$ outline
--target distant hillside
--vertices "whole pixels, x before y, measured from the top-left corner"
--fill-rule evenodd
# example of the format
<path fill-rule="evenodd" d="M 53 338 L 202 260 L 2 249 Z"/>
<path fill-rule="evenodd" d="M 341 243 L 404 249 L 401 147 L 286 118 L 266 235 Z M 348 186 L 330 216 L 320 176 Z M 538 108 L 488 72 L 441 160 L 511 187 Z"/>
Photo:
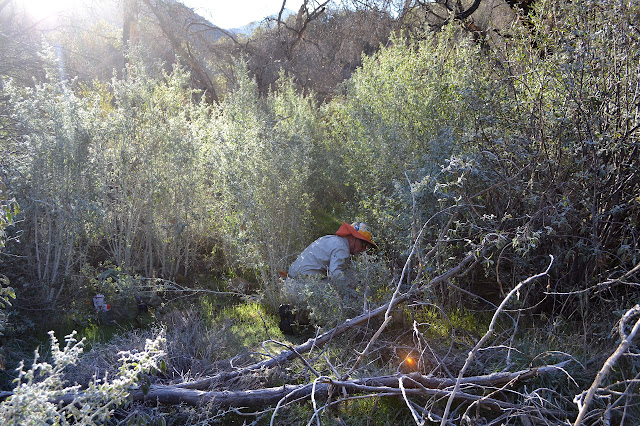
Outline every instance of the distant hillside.
<path fill-rule="evenodd" d="M 233 34 L 244 34 L 250 37 L 256 29 L 265 22 L 265 19 L 270 18 L 276 19 L 278 14 L 273 14 L 262 19 L 258 21 L 253 21 L 243 26 L 230 29 L 226 30 Z M 285 8 L 282 15 L 282 19 L 285 20 L 296 13 L 290 9 Z"/>
<path fill-rule="evenodd" d="M 265 21 L 265 19 L 270 18 L 277 19 L 277 13 L 272 15 L 264 17 L 263 19 L 250 22 L 240 27 L 228 28 L 222 28 L 220 29 L 234 35 L 243 35 L 250 37 L 256 29 L 260 27 Z M 209 27 L 211 26 L 218 27 L 207 18 L 203 16 L 188 6 L 184 6 L 191 10 L 193 20 L 197 22 L 203 22 L 203 24 Z M 222 31 L 212 31 L 212 34 L 209 34 L 210 38 L 215 41 L 224 35 Z M 296 13 L 290 9 L 285 8 L 282 14 L 282 19 L 285 20 L 290 16 Z"/>

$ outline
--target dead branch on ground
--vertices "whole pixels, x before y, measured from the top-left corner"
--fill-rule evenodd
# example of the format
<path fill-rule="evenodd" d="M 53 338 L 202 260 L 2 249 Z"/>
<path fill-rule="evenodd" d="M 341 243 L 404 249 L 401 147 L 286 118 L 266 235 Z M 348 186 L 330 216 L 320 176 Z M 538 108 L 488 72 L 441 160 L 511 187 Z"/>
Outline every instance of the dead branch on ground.
<path fill-rule="evenodd" d="M 504 308 L 511 297 L 520 290 L 520 288 L 532 281 L 547 274 L 553 264 L 554 259 L 551 255 L 551 261 L 545 271 L 539 274 L 532 276 L 521 282 L 509 292 L 495 312 L 492 319 L 488 330 L 471 351 L 470 351 L 463 367 L 459 373 L 456 385 L 450 396 L 446 406 L 444 414 L 442 417 L 441 426 L 445 425 L 447 421 L 451 406 L 464 374 L 477 353 L 484 343 L 493 333 L 497 318 Z"/>
<path fill-rule="evenodd" d="M 391 301 L 375 309 L 348 320 L 334 328 L 294 348 L 294 350 L 284 351 L 279 355 L 268 359 L 233 371 L 221 373 L 217 375 L 192 382 L 184 383 L 176 386 L 186 389 L 209 389 L 217 385 L 246 374 L 251 374 L 260 370 L 281 366 L 297 358 L 301 354 L 308 352 L 315 347 L 319 347 L 330 341 L 336 336 L 340 335 L 353 328 L 369 322 L 374 318 L 383 314 L 387 316 L 391 309 L 410 299 L 411 294 L 396 294 Z M 460 275 L 465 272 L 467 267 L 475 260 L 475 254 L 468 254 L 458 265 L 430 281 L 427 285 L 434 285 Z"/>
<path fill-rule="evenodd" d="M 136 401 L 152 404 L 184 404 L 194 406 L 206 405 L 220 409 L 262 408 L 273 407 L 273 418 L 280 407 L 291 403 L 309 400 L 313 400 L 314 418 L 331 405 L 354 398 L 380 397 L 384 396 L 403 398 L 417 423 L 422 423 L 427 416 L 448 421 L 450 414 L 448 409 L 453 401 L 469 406 L 480 407 L 503 414 L 511 412 L 515 415 L 533 414 L 566 419 L 567 413 L 554 407 L 530 402 L 518 403 L 503 397 L 504 393 L 516 393 L 512 388 L 518 383 L 537 377 L 564 371 L 564 366 L 571 361 L 514 372 L 504 372 L 478 376 L 462 377 L 470 360 L 491 333 L 495 318 L 502 310 L 511 296 L 522 286 L 547 272 L 531 277 L 514 288 L 496 311 L 488 332 L 477 344 L 457 378 L 441 378 L 416 372 L 401 374 L 347 380 L 348 375 L 353 372 L 354 368 L 346 368 L 348 374 L 342 374 L 327 360 L 333 372 L 339 379 L 323 376 L 312 368 L 303 355 L 327 344 L 335 337 L 383 315 L 387 323 L 391 310 L 410 299 L 417 292 L 423 290 L 425 286 L 446 283 L 451 279 L 465 274 L 476 261 L 476 254 L 470 253 L 454 267 L 419 287 L 413 287 L 409 293 L 395 292 L 393 298 L 386 304 L 347 321 L 295 347 L 290 347 L 278 355 L 236 370 L 223 372 L 200 380 L 172 385 L 151 385 L 146 392 L 140 389 L 132 391 L 131 398 Z M 315 373 L 315 379 L 304 384 L 231 391 L 228 387 L 235 379 L 242 377 L 257 377 L 265 370 L 283 366 L 297 359 L 302 359 L 303 364 Z M 443 416 L 432 412 L 434 403 L 447 400 L 448 404 Z M 56 402 L 72 405 L 80 394 L 68 394 Z M 358 360 L 362 361 L 367 355 L 367 350 L 359 354 Z M 329 401 L 319 406 L 317 400 Z M 378 335 L 384 330 L 384 325 L 378 329 Z M 374 334 L 367 347 L 376 339 Z"/>
<path fill-rule="evenodd" d="M 331 393 L 343 388 L 349 394 L 382 394 L 401 397 L 403 392 L 399 385 L 402 380 L 405 393 L 410 396 L 439 397 L 448 397 L 454 394 L 451 388 L 460 383 L 469 389 L 493 387 L 508 384 L 513 385 L 518 382 L 561 371 L 570 361 L 510 373 L 498 373 L 464 378 L 461 382 L 449 378 L 442 379 L 413 372 L 405 375 L 373 377 L 355 380 L 333 380 L 327 377 L 320 378 L 315 385 L 315 398 L 328 398 Z M 211 403 L 219 408 L 238 407 L 252 408 L 273 405 L 284 399 L 284 402 L 312 398 L 313 383 L 298 385 L 289 385 L 255 390 L 233 391 L 203 391 L 176 386 L 153 385 L 146 394 L 139 390 L 132 393 L 133 400 L 154 403 L 200 405 Z M 520 405 L 472 394 L 458 390 L 454 396 L 456 400 L 467 402 L 475 402 L 492 410 L 521 409 Z M 550 414 L 560 414 L 552 410 L 548 410 Z"/>
<path fill-rule="evenodd" d="M 637 305 L 626 312 L 620 321 L 619 326 L 619 333 L 622 339 L 618 347 L 610 357 L 606 361 L 594 380 L 587 392 L 585 397 L 584 392 L 576 396 L 575 400 L 580 410 L 574 426 L 580 425 L 588 411 L 589 406 L 604 379 L 620 357 L 626 353 L 631 345 L 632 341 L 640 330 L 640 318 L 637 319 L 628 335 L 625 330 L 628 321 L 632 318 L 640 314 L 640 305 Z"/>

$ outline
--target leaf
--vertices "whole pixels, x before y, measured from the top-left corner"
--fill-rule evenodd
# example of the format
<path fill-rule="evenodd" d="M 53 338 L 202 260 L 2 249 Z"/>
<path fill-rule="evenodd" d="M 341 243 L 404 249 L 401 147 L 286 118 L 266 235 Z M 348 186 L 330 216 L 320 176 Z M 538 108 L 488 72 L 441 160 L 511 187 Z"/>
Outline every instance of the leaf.
<path fill-rule="evenodd" d="M 151 386 L 150 379 L 147 377 L 146 376 L 141 387 L 141 389 L 144 395 L 147 395 L 150 389 L 150 384 Z"/>

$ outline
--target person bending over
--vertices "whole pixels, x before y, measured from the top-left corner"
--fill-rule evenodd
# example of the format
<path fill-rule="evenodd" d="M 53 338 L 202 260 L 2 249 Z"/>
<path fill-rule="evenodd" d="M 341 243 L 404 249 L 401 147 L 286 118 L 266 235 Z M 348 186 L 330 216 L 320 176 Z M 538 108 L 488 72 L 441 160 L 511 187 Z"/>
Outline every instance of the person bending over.
<path fill-rule="evenodd" d="M 372 234 L 370 227 L 365 222 L 357 222 L 350 225 L 344 221 L 335 234 L 320 237 L 308 246 L 291 265 L 284 283 L 284 295 L 286 302 L 279 309 L 281 330 L 287 334 L 294 333 L 296 325 L 304 326 L 309 324 L 309 313 L 306 298 L 310 295 L 325 291 L 329 285 L 339 290 L 344 290 L 355 283 L 349 268 L 351 255 L 357 255 L 366 250 L 369 245 L 378 248 L 371 238 Z"/>

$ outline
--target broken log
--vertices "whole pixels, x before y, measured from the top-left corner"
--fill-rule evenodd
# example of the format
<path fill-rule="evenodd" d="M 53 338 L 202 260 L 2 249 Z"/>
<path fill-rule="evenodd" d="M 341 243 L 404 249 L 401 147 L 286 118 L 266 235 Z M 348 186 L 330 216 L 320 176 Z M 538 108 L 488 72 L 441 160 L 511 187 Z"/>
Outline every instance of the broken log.
<path fill-rule="evenodd" d="M 203 391 L 176 386 L 153 385 L 146 394 L 139 390 L 132 393 L 132 399 L 136 401 L 175 405 L 176 404 L 201 405 L 213 404 L 216 408 L 242 407 L 251 408 L 272 406 L 281 401 L 284 403 L 299 400 L 310 399 L 313 391 L 313 383 L 298 385 L 291 385 L 253 390 L 235 391 Z M 426 376 L 419 373 L 411 373 L 404 375 L 373 377 L 355 380 L 341 381 L 324 378 L 319 379 L 315 384 L 314 398 L 325 399 L 336 389 L 344 390 L 348 394 L 374 394 L 403 397 L 399 384 L 402 379 L 405 393 L 410 396 L 433 397 L 449 397 L 456 383 L 455 379 Z M 470 388 L 495 387 L 561 371 L 570 361 L 514 372 L 507 372 L 464 378 L 463 383 Z M 454 398 L 462 402 L 475 403 L 492 410 L 523 409 L 521 405 L 462 391 L 457 391 Z M 554 410 L 543 410 L 557 414 Z"/>
<path fill-rule="evenodd" d="M 210 405 L 216 409 L 241 408 L 263 408 L 311 399 L 325 401 L 333 395 L 340 395 L 347 398 L 354 395 L 384 396 L 402 398 L 412 397 L 431 398 L 450 398 L 456 383 L 456 379 L 427 376 L 415 373 L 364 378 L 356 380 L 334 380 L 328 377 L 322 377 L 311 383 L 241 391 L 205 391 L 182 388 L 176 385 L 151 385 L 147 392 L 140 389 L 132 391 L 130 395 L 133 401 L 153 404 L 203 406 Z M 570 360 L 557 364 L 543 366 L 515 372 L 504 372 L 464 378 L 464 389 L 457 391 L 453 397 L 457 401 L 463 403 L 472 403 L 494 411 L 516 410 L 524 414 L 529 408 L 533 411 L 563 418 L 572 417 L 574 414 L 536 406 L 527 407 L 521 404 L 503 401 L 490 396 L 468 393 L 474 388 L 480 389 L 481 393 L 492 392 L 498 387 L 507 384 L 514 385 L 518 382 L 564 370 Z M 66 395 L 52 402 L 63 405 L 73 404 L 84 394 L 80 392 Z"/>

